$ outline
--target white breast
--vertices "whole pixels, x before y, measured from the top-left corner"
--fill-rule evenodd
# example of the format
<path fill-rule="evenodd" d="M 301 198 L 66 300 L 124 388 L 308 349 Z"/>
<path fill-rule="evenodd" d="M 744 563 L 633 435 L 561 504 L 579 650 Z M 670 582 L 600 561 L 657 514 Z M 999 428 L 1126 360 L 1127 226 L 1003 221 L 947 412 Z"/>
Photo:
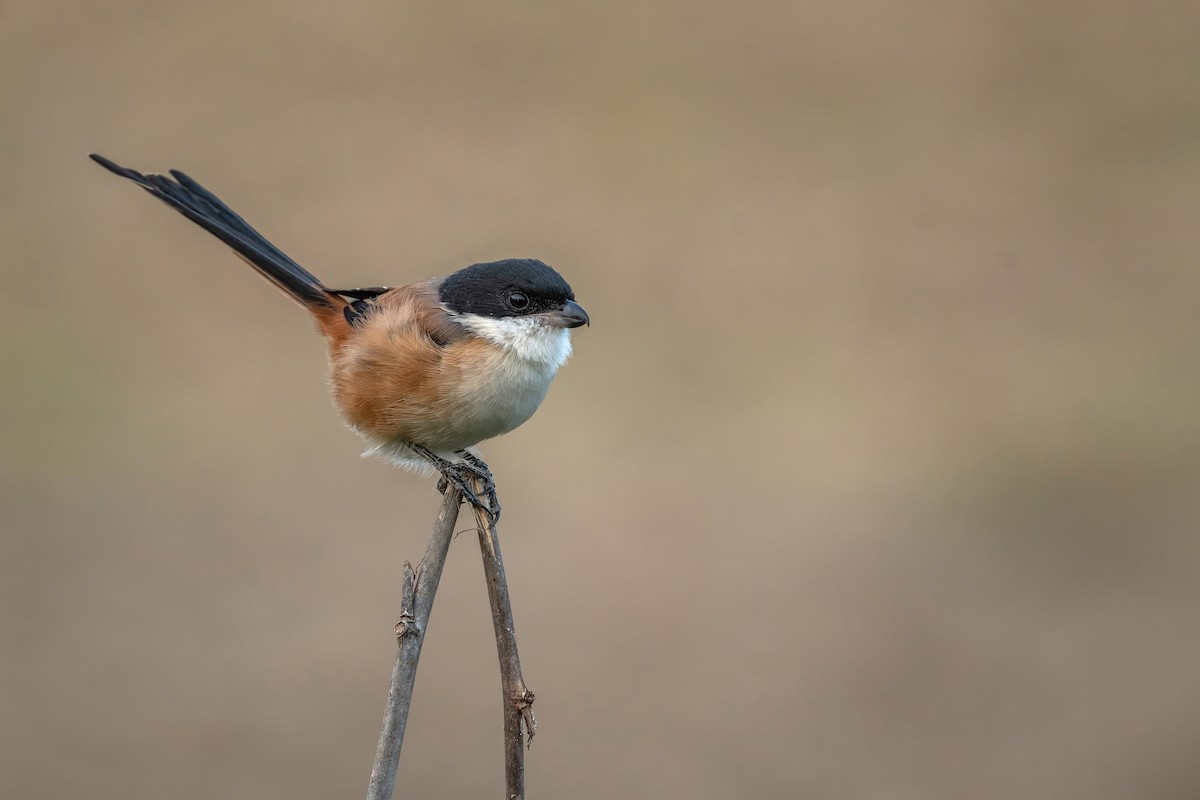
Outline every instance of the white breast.
<path fill-rule="evenodd" d="M 457 316 L 458 321 L 477 335 L 497 345 L 486 369 L 482 370 L 478 384 L 464 388 L 472 394 L 470 405 L 474 410 L 469 435 L 478 435 L 477 441 L 507 433 L 527 421 L 541 403 L 557 370 L 571 354 L 570 330 L 545 325 L 538 317 L 511 317 L 499 319 L 464 314 Z"/>

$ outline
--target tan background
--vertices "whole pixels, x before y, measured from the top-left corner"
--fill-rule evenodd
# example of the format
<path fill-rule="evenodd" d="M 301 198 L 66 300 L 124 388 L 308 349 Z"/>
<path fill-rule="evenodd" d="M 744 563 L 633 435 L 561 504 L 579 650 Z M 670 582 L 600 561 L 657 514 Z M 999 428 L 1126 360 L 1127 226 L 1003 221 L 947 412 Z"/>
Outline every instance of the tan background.
<path fill-rule="evenodd" d="M 90 149 L 146 170 L 185 168 L 330 284 L 401 283 L 500 256 L 541 256 L 566 274 L 594 321 L 536 419 L 485 450 L 501 479 L 508 564 L 525 664 L 543 727 L 528 760 L 531 798 L 1194 798 L 1200 795 L 1200 368 L 1200 52 L 1196 3 L 575 3 L 79 2 L 0 8 L 0 239 L 3 243 L 0 615 L 0 796 L 170 798 L 355 797 L 364 791 L 391 661 L 399 563 L 420 555 L 438 501 L 430 483 L 359 458 L 356 439 L 337 425 L 324 390 L 322 346 L 304 317 L 201 231 L 84 159 Z M 454 544 L 423 660 L 400 777 L 412 798 L 500 796 L 499 687 L 476 542 L 466 534 Z"/>

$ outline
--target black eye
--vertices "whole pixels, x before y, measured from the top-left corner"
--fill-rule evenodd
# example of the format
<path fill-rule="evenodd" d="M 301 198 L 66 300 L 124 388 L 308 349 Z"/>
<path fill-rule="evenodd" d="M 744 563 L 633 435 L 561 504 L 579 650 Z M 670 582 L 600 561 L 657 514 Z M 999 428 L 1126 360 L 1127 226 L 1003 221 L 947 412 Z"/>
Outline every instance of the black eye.
<path fill-rule="evenodd" d="M 529 299 L 524 293 L 517 291 L 509 292 L 508 298 L 508 302 L 511 307 L 516 310 L 524 310 L 529 304 Z"/>

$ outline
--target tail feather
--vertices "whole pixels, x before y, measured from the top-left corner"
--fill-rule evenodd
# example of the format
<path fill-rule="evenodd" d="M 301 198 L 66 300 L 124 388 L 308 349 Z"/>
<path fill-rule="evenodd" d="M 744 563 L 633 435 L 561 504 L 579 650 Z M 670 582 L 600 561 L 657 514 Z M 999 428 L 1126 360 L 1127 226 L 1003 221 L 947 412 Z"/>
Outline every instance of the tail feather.
<path fill-rule="evenodd" d="M 339 311 L 347 302 L 326 289 L 319 280 L 272 244 L 213 194 L 181 171 L 170 170 L 170 178 L 157 174 L 147 175 L 119 165 L 97 154 L 90 154 L 91 159 L 115 174 L 133 181 L 224 242 L 263 276 L 313 312 L 325 316 L 320 312 Z"/>

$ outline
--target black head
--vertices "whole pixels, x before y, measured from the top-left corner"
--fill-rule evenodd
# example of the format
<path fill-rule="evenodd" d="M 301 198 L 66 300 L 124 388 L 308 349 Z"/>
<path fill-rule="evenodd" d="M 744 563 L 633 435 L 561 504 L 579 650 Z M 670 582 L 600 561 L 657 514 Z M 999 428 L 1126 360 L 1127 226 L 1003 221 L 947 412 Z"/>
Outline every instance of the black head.
<path fill-rule="evenodd" d="M 439 286 L 439 301 L 452 311 L 496 318 L 522 316 L 561 310 L 575 297 L 572 289 L 553 268 L 537 259 L 508 259 L 500 261 L 475 264 L 462 269 L 446 277 Z"/>

